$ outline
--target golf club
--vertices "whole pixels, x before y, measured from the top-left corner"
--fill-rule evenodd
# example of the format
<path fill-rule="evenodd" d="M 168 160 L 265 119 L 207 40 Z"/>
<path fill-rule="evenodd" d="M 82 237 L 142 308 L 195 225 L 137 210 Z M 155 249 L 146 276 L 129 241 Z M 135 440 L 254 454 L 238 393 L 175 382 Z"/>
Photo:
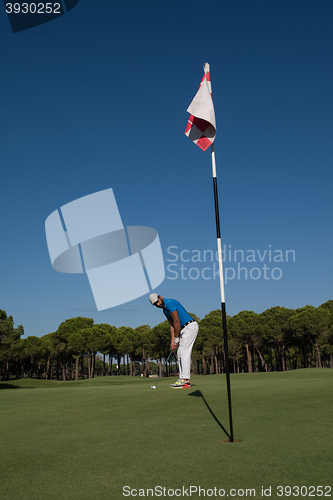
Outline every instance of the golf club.
<path fill-rule="evenodd" d="M 160 373 L 156 380 L 156 385 L 151 386 L 151 389 L 157 389 L 157 384 L 158 380 L 162 374 L 165 366 L 169 360 L 170 357 L 173 352 L 173 350 L 171 350 L 167 359 L 166 360 Z"/>

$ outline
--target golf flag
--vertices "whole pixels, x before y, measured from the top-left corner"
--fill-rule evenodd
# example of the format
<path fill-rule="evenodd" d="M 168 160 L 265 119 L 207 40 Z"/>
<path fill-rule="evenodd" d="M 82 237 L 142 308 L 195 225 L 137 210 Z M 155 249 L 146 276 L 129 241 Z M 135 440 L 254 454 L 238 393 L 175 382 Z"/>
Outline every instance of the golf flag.
<path fill-rule="evenodd" d="M 230 442 L 234 442 L 233 431 L 230 380 L 230 372 L 228 348 L 227 326 L 224 288 L 223 271 L 222 246 L 221 241 L 217 181 L 214 141 L 216 136 L 216 122 L 211 90 L 210 67 L 208 63 L 204 63 L 204 74 L 198 91 L 187 110 L 190 114 L 185 133 L 188 137 L 204 151 L 211 147 L 212 168 L 215 211 L 217 241 L 220 283 L 222 323 L 224 338 L 225 369 L 227 386 L 229 412 L 230 432 Z"/>
<path fill-rule="evenodd" d="M 216 133 L 216 122 L 211 90 L 210 67 L 208 63 L 205 63 L 204 68 L 204 74 L 198 91 L 187 110 L 190 114 L 185 133 L 188 137 L 204 151 L 205 151 L 211 146 L 215 139 Z"/>

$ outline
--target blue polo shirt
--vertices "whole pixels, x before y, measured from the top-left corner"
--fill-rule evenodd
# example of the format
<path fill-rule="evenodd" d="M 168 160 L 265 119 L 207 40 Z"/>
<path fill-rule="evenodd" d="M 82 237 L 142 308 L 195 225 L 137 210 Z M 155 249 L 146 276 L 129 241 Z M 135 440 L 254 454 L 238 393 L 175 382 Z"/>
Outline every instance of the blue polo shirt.
<path fill-rule="evenodd" d="M 165 299 L 164 297 L 164 304 L 163 311 L 166 317 L 171 319 L 171 313 L 175 311 L 177 311 L 181 326 L 182 327 L 188 322 L 194 319 L 189 315 L 185 309 L 177 300 L 171 299 Z"/>

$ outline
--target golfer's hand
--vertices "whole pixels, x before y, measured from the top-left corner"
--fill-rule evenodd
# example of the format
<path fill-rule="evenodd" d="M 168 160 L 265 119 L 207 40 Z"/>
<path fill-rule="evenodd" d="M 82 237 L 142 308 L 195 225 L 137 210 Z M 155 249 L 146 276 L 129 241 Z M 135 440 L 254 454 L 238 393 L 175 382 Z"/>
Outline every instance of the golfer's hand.
<path fill-rule="evenodd" d="M 177 346 L 179 342 L 179 337 L 175 338 L 174 339 L 171 343 L 171 349 L 174 350 Z"/>

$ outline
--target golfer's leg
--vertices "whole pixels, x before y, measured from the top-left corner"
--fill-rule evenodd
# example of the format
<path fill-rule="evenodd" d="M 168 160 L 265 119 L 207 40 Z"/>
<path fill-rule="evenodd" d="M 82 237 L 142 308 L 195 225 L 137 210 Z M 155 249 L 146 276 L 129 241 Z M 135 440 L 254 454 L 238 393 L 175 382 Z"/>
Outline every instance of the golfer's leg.
<path fill-rule="evenodd" d="M 195 322 L 186 326 L 182 331 L 180 343 L 178 351 L 178 355 L 179 365 L 182 372 L 182 379 L 190 379 L 190 372 L 191 354 L 194 343 L 198 333 L 198 324 Z"/>
<path fill-rule="evenodd" d="M 179 372 L 179 379 L 181 380 L 183 379 L 182 368 L 182 362 L 180 353 L 181 351 L 181 341 L 180 339 L 179 346 L 177 352 L 177 357 Z"/>

